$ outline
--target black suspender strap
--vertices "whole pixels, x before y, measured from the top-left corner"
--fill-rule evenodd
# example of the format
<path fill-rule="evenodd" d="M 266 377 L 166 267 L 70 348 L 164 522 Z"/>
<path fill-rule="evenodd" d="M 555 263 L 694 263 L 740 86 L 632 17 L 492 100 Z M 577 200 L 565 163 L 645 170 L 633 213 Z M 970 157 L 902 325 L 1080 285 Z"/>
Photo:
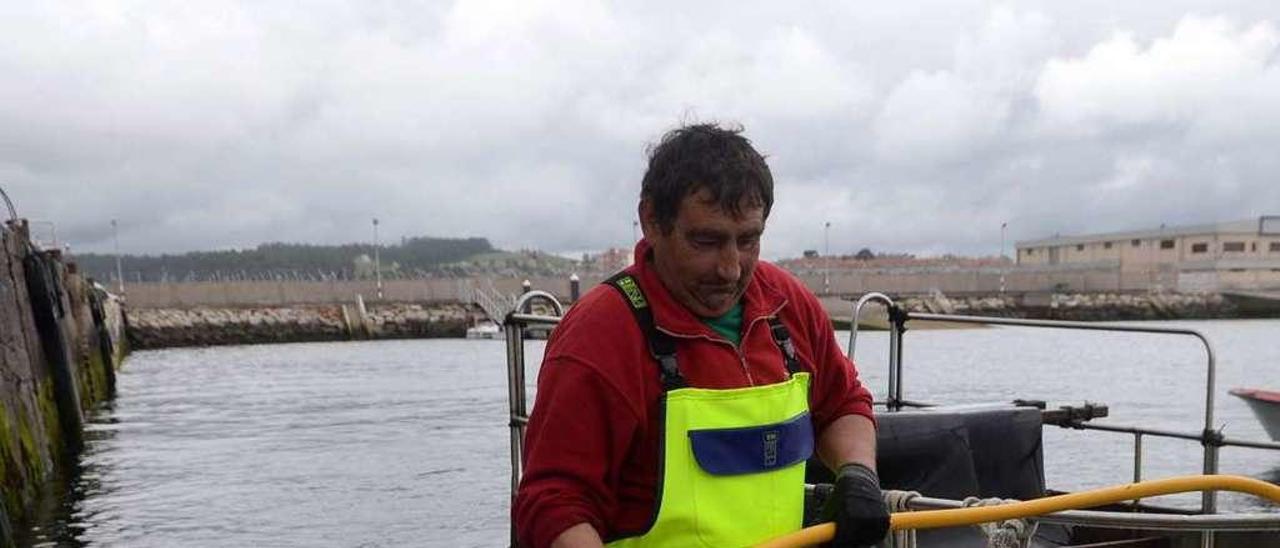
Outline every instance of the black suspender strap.
<path fill-rule="evenodd" d="M 650 353 L 658 363 L 662 383 L 665 391 L 687 387 L 687 383 L 679 371 L 676 356 L 676 344 L 673 337 L 657 329 L 649 303 L 634 277 L 625 273 L 618 273 L 604 282 L 619 291 L 633 314 L 646 339 Z M 771 333 L 784 358 L 785 366 L 790 377 L 803 371 L 789 332 L 783 323 L 776 316 L 768 318 Z"/>
<path fill-rule="evenodd" d="M 620 273 L 603 282 L 618 290 L 631 310 L 646 339 L 650 353 L 658 363 L 660 375 L 664 390 L 668 391 L 686 387 L 687 383 L 679 371 L 676 356 L 676 342 L 671 336 L 657 329 L 649 303 L 635 278 L 625 273 Z"/>
<path fill-rule="evenodd" d="M 802 371 L 797 354 L 789 333 L 784 324 L 775 316 L 768 318 L 768 321 L 773 338 L 775 342 L 781 350 L 789 376 L 792 376 Z"/>

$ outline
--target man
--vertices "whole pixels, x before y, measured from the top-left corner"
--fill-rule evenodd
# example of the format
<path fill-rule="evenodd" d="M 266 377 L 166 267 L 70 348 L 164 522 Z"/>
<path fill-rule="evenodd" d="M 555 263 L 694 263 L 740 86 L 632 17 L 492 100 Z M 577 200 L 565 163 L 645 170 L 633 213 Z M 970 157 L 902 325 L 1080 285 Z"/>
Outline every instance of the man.
<path fill-rule="evenodd" d="M 865 546 L 881 540 L 889 524 L 875 473 L 875 435 L 870 396 L 836 342 L 827 315 L 813 295 L 788 273 L 758 259 L 760 242 L 773 201 L 772 176 L 763 158 L 738 131 L 696 124 L 670 131 L 651 152 L 638 210 L 644 237 L 635 248 L 635 264 L 582 298 L 565 317 L 548 342 L 525 440 L 525 471 L 513 509 L 519 542 L 522 547 L 655 546 L 742 546 L 801 528 L 805 460 L 815 452 L 837 474 L 836 487 L 823 516 L 837 523 L 836 546 Z"/>

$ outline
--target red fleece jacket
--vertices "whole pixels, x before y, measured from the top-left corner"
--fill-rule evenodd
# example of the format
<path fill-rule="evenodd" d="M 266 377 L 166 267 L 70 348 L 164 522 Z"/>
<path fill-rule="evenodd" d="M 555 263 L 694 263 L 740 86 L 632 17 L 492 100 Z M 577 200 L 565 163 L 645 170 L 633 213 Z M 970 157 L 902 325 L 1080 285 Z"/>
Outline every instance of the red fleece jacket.
<path fill-rule="evenodd" d="M 525 548 L 544 548 L 570 526 L 586 522 L 606 539 L 644 530 L 653 514 L 657 483 L 660 424 L 658 401 L 662 391 L 656 363 L 630 309 L 617 290 L 602 283 L 576 303 L 550 337 L 538 378 L 537 395 L 525 436 L 524 475 L 512 510 L 519 542 Z M 677 338 L 677 360 L 688 385 L 701 388 L 733 388 L 777 383 L 786 380 L 785 363 L 765 321 L 776 314 L 790 332 L 803 368 L 813 373 L 810 401 L 811 414 L 818 436 L 834 420 L 850 413 L 872 418 L 871 395 L 858 381 L 856 370 L 838 345 L 828 317 L 818 301 L 794 276 L 771 264 L 759 261 L 743 298 L 743 338 L 737 349 L 673 299 L 647 261 L 648 244 L 642 240 L 636 247 L 636 264 L 628 270 L 637 280 L 651 304 L 657 326 Z"/>

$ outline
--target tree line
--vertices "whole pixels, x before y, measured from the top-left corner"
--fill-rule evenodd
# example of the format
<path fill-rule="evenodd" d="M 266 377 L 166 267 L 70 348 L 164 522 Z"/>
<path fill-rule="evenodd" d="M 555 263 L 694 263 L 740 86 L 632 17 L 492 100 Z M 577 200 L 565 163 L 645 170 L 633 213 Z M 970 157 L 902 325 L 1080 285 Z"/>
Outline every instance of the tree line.
<path fill-rule="evenodd" d="M 127 282 L 297 279 L 358 279 L 374 275 L 371 260 L 374 255 L 374 246 L 367 244 L 322 245 L 283 243 L 265 243 L 253 249 L 191 252 L 179 254 L 145 255 L 121 255 L 121 269 Z M 378 245 L 377 252 L 381 269 L 385 275 L 393 277 L 415 277 L 448 274 L 447 265 L 464 261 L 474 256 L 495 251 L 486 238 L 451 238 L 415 237 L 403 240 L 400 244 Z M 116 276 L 116 256 L 109 254 L 77 254 L 73 259 L 88 276 L 103 282 L 114 280 Z"/>

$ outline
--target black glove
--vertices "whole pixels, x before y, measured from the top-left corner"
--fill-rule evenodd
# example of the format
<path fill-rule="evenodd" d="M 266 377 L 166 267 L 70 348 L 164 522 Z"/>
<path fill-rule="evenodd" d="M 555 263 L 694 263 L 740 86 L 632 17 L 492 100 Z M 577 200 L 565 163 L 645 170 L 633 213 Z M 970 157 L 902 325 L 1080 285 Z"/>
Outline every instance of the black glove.
<path fill-rule="evenodd" d="M 842 466 L 836 476 L 833 491 L 823 506 L 822 519 L 836 523 L 836 533 L 830 545 L 836 548 L 847 548 L 871 546 L 884 539 L 889 529 L 890 517 L 883 502 L 877 474 L 866 466 L 856 463 L 850 463 Z"/>

